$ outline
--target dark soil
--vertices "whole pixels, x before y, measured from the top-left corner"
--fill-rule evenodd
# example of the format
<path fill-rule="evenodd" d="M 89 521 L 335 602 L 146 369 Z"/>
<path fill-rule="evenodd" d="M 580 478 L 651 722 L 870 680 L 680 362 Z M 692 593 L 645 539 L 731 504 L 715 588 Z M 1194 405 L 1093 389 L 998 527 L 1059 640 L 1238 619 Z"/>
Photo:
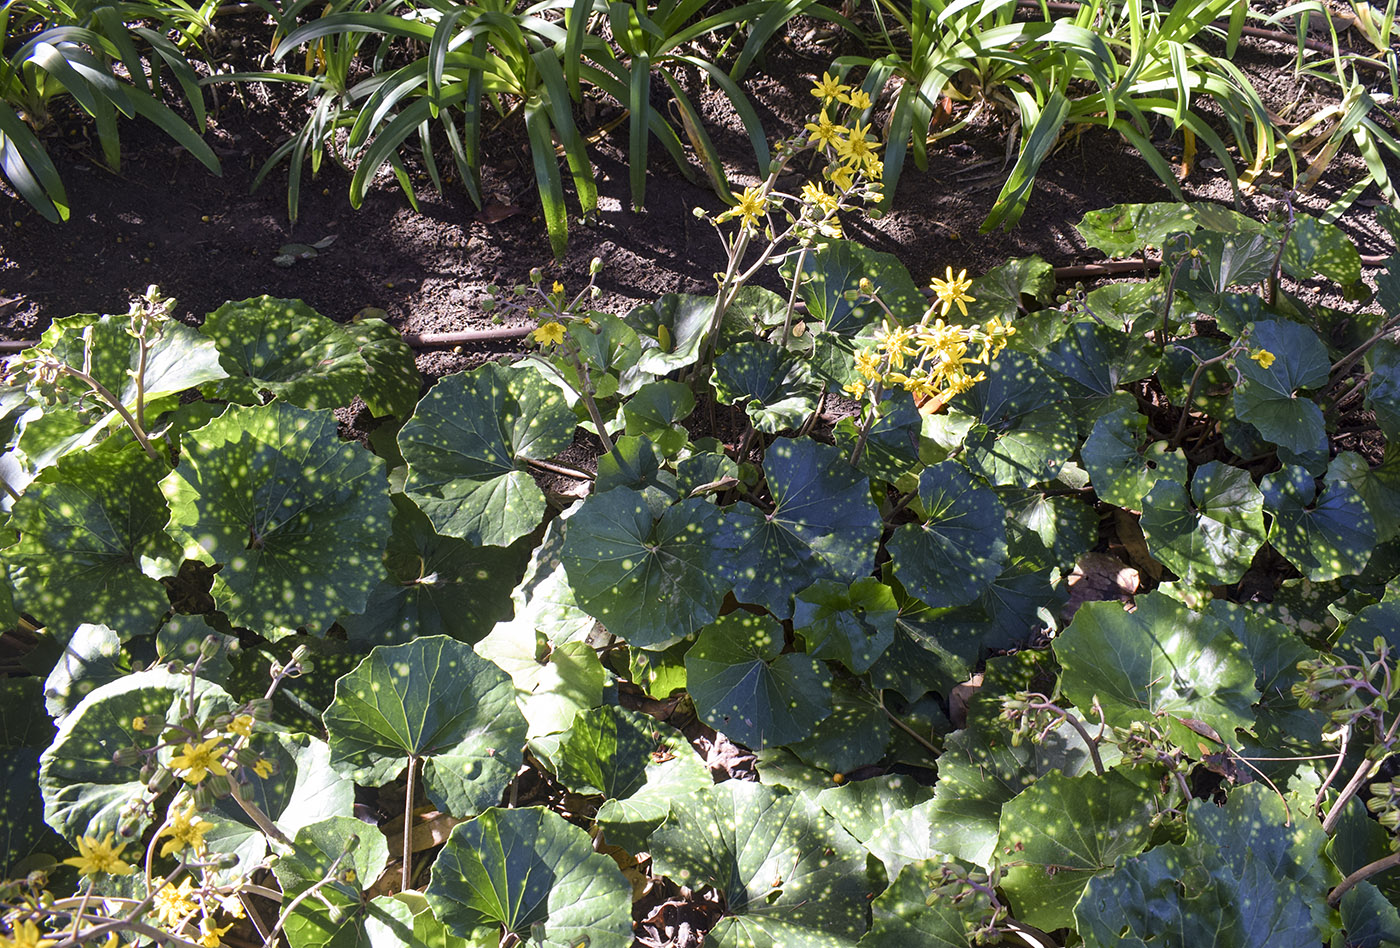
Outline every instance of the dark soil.
<path fill-rule="evenodd" d="M 0 335 L 31 339 L 53 318 L 77 312 L 124 312 L 129 297 L 154 282 L 179 299 L 181 314 L 194 321 L 226 300 L 264 294 L 302 298 L 324 314 L 343 321 L 365 307 L 381 308 L 405 332 L 439 332 L 492 326 L 480 303 L 487 285 L 521 283 L 536 265 L 571 288 L 585 284 L 589 260 L 602 257 L 600 309 L 618 312 L 667 292 L 706 292 L 725 263 L 719 240 L 692 208 L 722 209 L 712 190 L 687 182 L 660 148 L 653 148 L 645 213 L 631 211 L 627 183 L 626 126 L 615 103 L 605 99 L 586 111 L 585 132 L 616 124 L 593 148 L 602 212 L 590 226 L 572 220 L 567 258 L 555 264 L 539 212 L 523 131 L 506 122 L 484 142 L 486 209 L 478 212 L 458 184 L 439 196 L 420 174 L 417 213 L 386 172 L 358 211 L 347 203 L 349 175 L 332 163 L 303 184 L 299 221 L 288 223 L 284 166 L 250 193 L 257 168 L 301 121 L 305 105 L 293 90 L 223 87 L 207 138 L 223 161 L 223 177 L 215 177 L 150 127 L 130 122 L 123 132 L 124 163 L 119 173 L 101 166 L 96 145 L 80 133 L 49 143 L 74 207 L 72 220 L 55 226 L 0 189 Z M 1167 200 L 1169 192 L 1119 137 L 1096 128 L 1068 138 L 1041 168 L 1029 209 L 1013 232 L 977 233 L 1008 171 L 1005 123 L 994 117 L 959 137 L 935 145 L 927 172 L 907 165 L 891 213 L 877 222 L 847 214 L 846 234 L 899 257 L 920 281 L 951 266 L 976 274 L 1015 256 L 1037 253 L 1057 265 L 1094 260 L 1072 226 L 1087 211 L 1121 202 Z M 799 128 L 811 104 L 806 88 L 839 51 L 798 39 L 775 44 L 746 84 L 774 140 Z M 1310 96 L 1292 76 L 1290 48 L 1248 38 L 1236 61 L 1257 79 L 1272 107 L 1283 109 Z M 755 181 L 749 148 L 716 93 L 700 98 L 736 184 Z M 1192 198 L 1230 201 L 1229 185 L 1208 160 L 1199 162 L 1183 186 Z M 1366 254 L 1388 253 L 1367 207 L 1357 206 L 1343 220 Z M 1360 174 L 1340 160 L 1305 206 L 1322 208 Z M 469 352 L 422 352 L 419 366 L 431 379 L 483 357 Z M 272 263 L 285 242 L 313 243 L 334 234 L 336 241 L 318 256 L 284 268 Z M 267 29 L 250 17 L 224 31 L 246 30 L 249 50 L 264 41 Z M 1272 199 L 1246 195 L 1244 210 L 1263 214 Z M 236 68 L 259 68 L 255 56 L 230 54 Z M 809 24 L 798 23 L 791 37 L 806 36 Z"/>

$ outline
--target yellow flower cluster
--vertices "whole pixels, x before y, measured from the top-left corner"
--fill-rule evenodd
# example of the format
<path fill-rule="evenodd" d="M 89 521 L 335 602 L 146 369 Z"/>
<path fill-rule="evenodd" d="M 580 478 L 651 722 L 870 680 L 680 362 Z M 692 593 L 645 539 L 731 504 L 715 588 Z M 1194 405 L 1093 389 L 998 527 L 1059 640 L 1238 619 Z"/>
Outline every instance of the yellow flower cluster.
<path fill-rule="evenodd" d="M 806 123 L 804 129 L 811 134 L 807 144 L 834 155 L 837 160 L 827 172 L 827 177 L 840 192 L 850 191 L 857 177 L 862 175 L 871 182 L 878 182 L 882 176 L 883 165 L 877 153 L 880 144 L 870 134 L 870 123 L 862 125 L 857 117 L 849 127 L 834 122 L 826 110 L 834 102 L 840 102 L 859 112 L 869 109 L 872 103 L 868 93 L 841 82 L 829 74 L 824 74 L 811 90 L 811 94 L 821 100 L 822 107 L 814 122 Z"/>
<path fill-rule="evenodd" d="M 975 367 L 985 366 L 1000 353 L 1015 330 L 1012 326 L 995 317 L 984 325 L 963 326 L 943 319 L 954 305 L 966 316 L 966 303 L 974 300 L 967 292 L 971 284 L 964 269 L 955 279 L 949 267 L 946 280 L 934 279 L 935 301 L 918 325 L 911 327 L 896 325 L 877 334 L 875 348 L 855 352 L 855 368 L 862 379 L 845 387 L 854 397 L 862 398 L 869 384 L 878 382 L 883 386 L 898 385 L 913 393 L 921 405 L 931 401 L 940 406 L 948 398 L 966 391 L 987 376 Z"/>

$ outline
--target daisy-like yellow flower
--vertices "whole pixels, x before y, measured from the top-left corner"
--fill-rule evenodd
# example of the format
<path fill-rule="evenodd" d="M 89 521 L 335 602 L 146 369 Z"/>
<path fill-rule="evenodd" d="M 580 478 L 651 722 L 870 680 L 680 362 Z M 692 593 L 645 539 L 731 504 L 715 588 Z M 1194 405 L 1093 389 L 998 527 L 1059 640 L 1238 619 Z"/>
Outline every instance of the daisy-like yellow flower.
<path fill-rule="evenodd" d="M 1276 356 L 1268 350 L 1260 348 L 1251 352 L 1249 358 L 1257 362 L 1262 368 L 1267 369 L 1274 363 Z"/>
<path fill-rule="evenodd" d="M 182 752 L 171 758 L 171 766 L 188 784 L 197 785 L 210 773 L 223 778 L 229 774 L 221 762 L 224 752 L 221 742 L 221 738 L 215 737 L 196 745 L 186 742 L 182 748 Z"/>
<path fill-rule="evenodd" d="M 846 165 L 840 165 L 832 169 L 828 169 L 827 176 L 832 183 L 839 191 L 844 192 L 849 191 L 853 185 L 853 169 Z"/>
<path fill-rule="evenodd" d="M 564 292 L 564 286 L 561 281 L 553 281 L 552 289 L 552 293 L 556 295 L 562 295 Z"/>
<path fill-rule="evenodd" d="M 870 108 L 872 104 L 871 98 L 864 90 L 858 89 L 854 89 L 847 95 L 839 100 L 851 106 L 856 110 L 863 111 Z"/>
<path fill-rule="evenodd" d="M 531 332 L 531 337 L 538 343 L 542 345 L 558 345 L 562 343 L 566 334 L 566 327 L 555 319 L 541 324 Z"/>
<path fill-rule="evenodd" d="M 809 182 L 804 184 L 801 192 L 803 201 L 819 210 L 825 215 L 835 214 L 839 208 L 840 199 L 838 195 L 827 191 L 815 183 Z"/>
<path fill-rule="evenodd" d="M 253 769 L 257 776 L 263 779 L 270 777 L 274 771 L 274 766 L 272 761 L 265 757 L 260 756 L 257 761 L 253 764 Z"/>
<path fill-rule="evenodd" d="M 805 130 L 812 133 L 807 143 L 809 145 L 816 145 L 820 148 L 830 147 L 835 148 L 845 128 L 834 123 L 823 111 L 817 118 L 817 122 L 813 123 L 809 122 L 804 125 Z"/>
<path fill-rule="evenodd" d="M 205 948 L 221 948 L 222 942 L 220 938 L 233 927 L 232 923 L 219 927 L 206 916 L 199 922 L 200 936 L 195 942 Z"/>
<path fill-rule="evenodd" d="M 863 349 L 855 351 L 855 368 L 859 374 L 868 380 L 875 380 L 880 374 L 879 361 L 875 355 L 874 351 L 869 349 Z"/>
<path fill-rule="evenodd" d="M 78 841 L 79 856 L 63 860 L 64 864 L 74 866 L 85 876 L 93 876 L 104 873 L 124 876 L 135 872 L 135 867 L 123 861 L 120 857 L 126 843 L 116 847 L 112 846 L 114 832 L 108 832 L 100 842 L 94 837 L 83 836 Z"/>
<path fill-rule="evenodd" d="M 747 187 L 739 197 L 737 205 L 728 212 L 731 216 L 736 216 L 740 217 L 744 225 L 757 229 L 760 223 L 760 219 L 766 211 L 767 201 L 762 185 Z"/>
<path fill-rule="evenodd" d="M 843 83 L 837 78 L 825 72 L 821 79 L 815 82 L 811 91 L 812 95 L 819 98 L 825 104 L 834 99 L 843 99 L 850 92 L 851 87 Z"/>
<path fill-rule="evenodd" d="M 864 397 L 866 389 L 866 382 L 858 380 L 843 387 L 843 390 L 850 394 L 854 398 L 858 400 Z"/>
<path fill-rule="evenodd" d="M 37 925 L 32 920 L 25 920 L 14 923 L 11 936 L 0 936 L 0 944 L 8 948 L 44 948 L 57 943 L 57 939 L 41 937 L 41 933 Z"/>
<path fill-rule="evenodd" d="M 955 304 L 962 315 L 967 316 L 966 303 L 976 301 L 967 292 L 973 281 L 966 276 L 967 272 L 964 268 L 955 279 L 950 265 L 946 271 L 946 279 L 932 278 L 931 283 L 937 301 L 942 305 L 940 316 L 946 316 Z"/>
<path fill-rule="evenodd" d="M 153 901 L 153 911 L 162 926 L 169 930 L 173 929 L 182 924 L 200 910 L 199 906 L 190 898 L 193 893 L 193 880 L 187 875 L 177 887 L 167 882 L 156 892 Z"/>
<path fill-rule="evenodd" d="M 190 846 L 196 854 L 203 854 L 205 846 L 202 836 L 213 824 L 201 819 L 196 812 L 194 802 L 190 803 L 174 816 L 161 835 L 168 835 L 173 837 L 163 845 L 160 855 L 164 857 Z"/>
<path fill-rule="evenodd" d="M 861 126 L 858 121 L 849 130 L 846 137 L 838 140 L 835 147 L 843 159 L 853 165 L 865 166 L 875 156 L 875 149 L 880 146 L 866 137 L 871 125 Z"/>
<path fill-rule="evenodd" d="M 917 354 L 911 345 L 914 335 L 914 330 L 902 326 L 877 334 L 876 341 L 880 350 L 888 360 L 889 366 L 894 369 L 900 369 L 904 367 L 906 358 Z"/>
<path fill-rule="evenodd" d="M 143 716 L 134 716 L 131 721 L 131 726 L 133 730 L 140 731 L 144 731 L 146 727 L 146 718 Z"/>
<path fill-rule="evenodd" d="M 248 714 L 237 715 L 227 728 L 227 733 L 246 738 L 251 737 L 252 729 L 254 722 L 253 716 Z"/>

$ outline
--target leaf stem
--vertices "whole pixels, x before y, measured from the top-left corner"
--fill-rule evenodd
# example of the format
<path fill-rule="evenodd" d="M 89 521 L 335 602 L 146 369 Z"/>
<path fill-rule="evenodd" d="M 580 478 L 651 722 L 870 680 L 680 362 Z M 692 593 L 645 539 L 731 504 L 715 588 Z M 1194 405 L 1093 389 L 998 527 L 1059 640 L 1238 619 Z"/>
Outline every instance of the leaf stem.
<path fill-rule="evenodd" d="M 1398 326 L 1400 326 L 1400 315 L 1389 320 L 1372 336 L 1349 353 L 1332 365 L 1329 375 L 1334 380 L 1354 366 L 1373 345 Z"/>
<path fill-rule="evenodd" d="M 804 267 L 810 248 L 804 245 L 801 249 L 796 261 L 794 277 L 785 313 L 784 321 L 778 342 L 778 347 L 783 348 L 787 344 L 800 285 L 802 281 Z"/>
<path fill-rule="evenodd" d="M 1177 450 L 1186 427 L 1194 394 L 1200 378 L 1205 369 L 1221 362 L 1235 353 L 1237 348 L 1233 346 L 1220 355 L 1208 360 L 1199 361 L 1188 386 L 1185 397 L 1182 411 L 1173 434 L 1168 444 L 1168 450 Z"/>
<path fill-rule="evenodd" d="M 1400 865 L 1400 851 L 1396 851 L 1359 868 L 1346 877 L 1341 883 L 1330 892 L 1327 898 L 1328 905 L 1333 908 L 1337 908 L 1344 894 L 1356 885 L 1372 876 Z"/>
<path fill-rule="evenodd" d="M 886 707 L 882 691 L 879 691 L 877 698 L 880 708 L 893 723 L 936 757 L 942 754 L 940 750 L 893 713 Z"/>
<path fill-rule="evenodd" d="M 114 394 L 95 378 L 86 372 L 60 362 L 56 365 L 62 371 L 87 385 L 117 411 L 142 447 L 145 452 L 152 460 L 160 462 L 161 458 L 151 444 L 143 427 Z"/>
<path fill-rule="evenodd" d="M 410 755 L 408 759 L 406 781 L 402 852 L 401 881 L 401 891 L 408 891 L 412 885 L 412 824 L 416 786 L 416 778 L 419 762 L 416 755 Z"/>

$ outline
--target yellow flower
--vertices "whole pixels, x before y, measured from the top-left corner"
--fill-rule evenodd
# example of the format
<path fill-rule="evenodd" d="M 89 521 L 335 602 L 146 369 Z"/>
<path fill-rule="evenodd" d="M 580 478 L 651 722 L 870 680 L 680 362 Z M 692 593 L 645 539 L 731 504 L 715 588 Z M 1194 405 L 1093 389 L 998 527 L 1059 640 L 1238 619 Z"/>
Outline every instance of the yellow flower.
<path fill-rule="evenodd" d="M 197 785 L 210 773 L 222 777 L 227 776 L 227 771 L 221 762 L 224 750 L 220 738 L 214 737 L 196 745 L 187 742 L 183 745 L 182 752 L 171 758 L 171 766 L 188 784 Z"/>
<path fill-rule="evenodd" d="M 205 846 L 202 836 L 213 824 L 199 818 L 195 811 L 195 806 L 192 801 L 181 811 L 175 815 L 161 835 L 168 835 L 172 837 L 161 849 L 160 856 L 165 857 L 188 846 L 193 848 L 196 854 L 204 853 Z"/>
<path fill-rule="evenodd" d="M 108 832 L 100 843 L 93 837 L 83 836 L 78 841 L 79 856 L 64 860 L 64 864 L 74 866 L 85 876 L 93 876 L 103 873 L 115 875 L 129 875 L 135 871 L 134 867 L 122 861 L 120 857 L 126 843 L 113 848 L 111 844 L 114 836 L 114 832 Z"/>
<path fill-rule="evenodd" d="M 839 197 L 835 194 L 828 192 L 819 185 L 809 182 L 802 187 L 802 197 L 805 202 L 821 211 L 825 215 L 836 213 L 839 207 Z"/>
<path fill-rule="evenodd" d="M 1276 358 L 1274 354 L 1267 350 L 1260 348 L 1251 352 L 1249 357 L 1258 363 L 1262 368 L 1266 369 L 1270 368 Z"/>
<path fill-rule="evenodd" d="M 767 204 L 762 185 L 747 187 L 739 197 L 738 203 L 730 212 L 732 216 L 739 216 L 745 226 L 749 226 L 757 229 L 759 225 L 761 216 L 765 213 Z"/>
<path fill-rule="evenodd" d="M 888 360 L 890 367 L 896 369 L 902 369 L 905 363 L 905 359 L 916 354 L 910 343 L 914 337 L 914 331 L 907 327 L 897 327 L 894 329 L 882 332 L 876 335 L 877 345 Z"/>
<path fill-rule="evenodd" d="M 866 387 L 866 382 L 858 381 L 845 385 L 842 389 L 858 400 L 862 398 L 865 393 Z"/>
<path fill-rule="evenodd" d="M 869 124 L 862 126 L 857 121 L 854 126 L 850 129 L 846 137 L 837 141 L 835 147 L 844 160 L 851 164 L 864 166 L 875 156 L 874 150 L 880 146 L 866 137 L 870 128 Z"/>
<path fill-rule="evenodd" d="M 133 730 L 140 731 L 144 731 L 146 727 L 146 718 L 143 716 L 134 716 L 131 721 L 131 726 Z"/>
<path fill-rule="evenodd" d="M 273 762 L 269 759 L 265 757 L 259 757 L 257 761 L 253 764 L 253 770 L 260 778 L 265 779 L 271 776 L 274 770 Z"/>
<path fill-rule="evenodd" d="M 227 731 L 227 733 L 247 738 L 251 736 L 254 719 L 252 715 L 245 714 L 236 716 L 229 725 Z"/>
<path fill-rule="evenodd" d="M 199 911 L 199 907 L 190 897 L 193 893 L 193 880 L 187 876 L 182 881 L 178 887 L 165 882 L 155 895 L 153 901 L 153 910 L 162 926 L 168 929 L 174 929 Z"/>
<path fill-rule="evenodd" d="M 45 948 L 56 943 L 58 939 L 46 938 L 41 938 L 39 928 L 33 921 L 25 920 L 14 923 L 10 937 L 0 936 L 0 943 L 7 948 Z"/>
<path fill-rule="evenodd" d="M 857 110 L 863 111 L 871 107 L 872 101 L 868 94 L 864 91 L 860 89 L 855 89 L 845 96 L 841 97 L 841 101 L 851 106 Z"/>
<path fill-rule="evenodd" d="M 541 324 L 531 333 L 532 338 L 541 345 L 557 345 L 563 342 L 566 332 L 564 325 L 557 321 L 552 320 Z"/>
<path fill-rule="evenodd" d="M 849 166 L 841 165 L 827 171 L 827 175 L 829 179 L 837 189 L 843 192 L 850 190 L 853 184 L 853 171 Z"/>
<path fill-rule="evenodd" d="M 208 917 L 200 919 L 200 935 L 196 942 L 204 948 L 218 948 L 222 945 L 221 937 L 233 927 L 231 923 L 221 927 L 216 926 Z"/>
<path fill-rule="evenodd" d="M 824 112 L 819 115 L 816 123 L 806 123 L 803 128 L 813 134 L 807 144 L 822 147 L 836 147 L 841 135 L 845 131 L 844 127 L 833 123 Z"/>
<path fill-rule="evenodd" d="M 955 303 L 961 314 L 967 315 L 966 303 L 976 301 L 967 292 L 973 281 L 966 276 L 966 269 L 962 270 L 955 279 L 950 265 L 946 269 L 947 279 L 932 278 L 931 282 L 936 298 L 942 305 L 940 316 L 946 316 Z"/>
<path fill-rule="evenodd" d="M 821 79 L 814 83 L 811 94 L 821 99 L 824 104 L 834 99 L 843 99 L 849 92 L 851 87 L 840 82 L 838 78 L 832 76 L 828 73 L 824 73 Z"/>
<path fill-rule="evenodd" d="M 855 351 L 855 368 L 859 374 L 868 380 L 873 380 L 879 377 L 880 373 L 879 362 L 875 355 L 873 350 L 863 349 Z"/>
<path fill-rule="evenodd" d="M 564 286 L 562 282 L 555 280 L 552 286 L 552 294 L 561 295 L 564 293 Z"/>

